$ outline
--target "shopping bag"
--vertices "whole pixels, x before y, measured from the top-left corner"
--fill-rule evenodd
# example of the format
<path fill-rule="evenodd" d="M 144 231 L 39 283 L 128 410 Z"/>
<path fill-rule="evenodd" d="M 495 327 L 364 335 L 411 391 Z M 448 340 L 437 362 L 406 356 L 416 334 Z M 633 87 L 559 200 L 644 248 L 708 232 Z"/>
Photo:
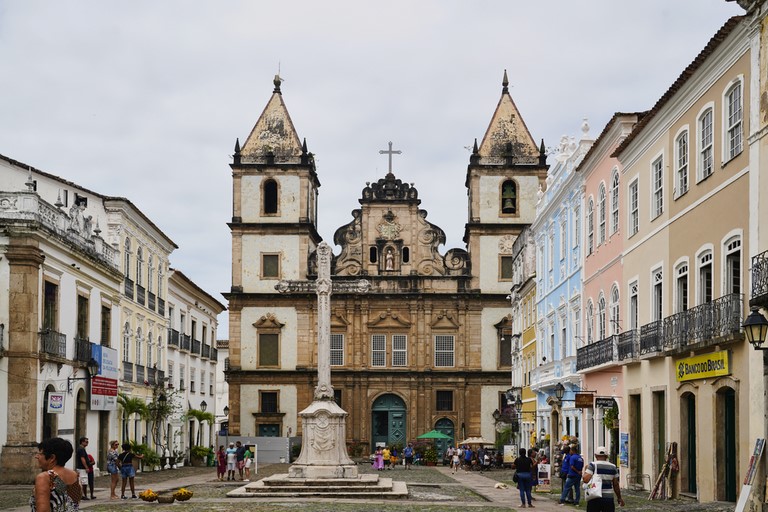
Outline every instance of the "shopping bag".
<path fill-rule="evenodd" d="M 598 465 L 596 461 L 594 464 L 595 468 L 592 477 L 588 483 L 583 484 L 583 487 L 586 501 L 590 501 L 598 498 L 602 498 L 602 477 L 598 473 Z"/>

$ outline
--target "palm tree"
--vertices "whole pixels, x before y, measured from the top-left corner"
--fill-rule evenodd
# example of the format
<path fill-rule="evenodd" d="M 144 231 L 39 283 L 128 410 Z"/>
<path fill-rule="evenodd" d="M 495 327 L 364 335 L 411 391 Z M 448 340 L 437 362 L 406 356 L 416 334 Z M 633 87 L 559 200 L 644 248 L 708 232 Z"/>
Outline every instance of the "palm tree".
<path fill-rule="evenodd" d="M 201 427 L 203 422 L 207 422 L 209 426 L 212 425 L 215 420 L 215 418 L 213 414 L 209 412 L 205 412 L 201 410 L 195 409 L 188 409 L 186 416 L 188 418 L 193 418 L 197 420 L 199 424 L 197 435 L 197 440 L 196 445 L 199 446 L 201 439 Z"/>
<path fill-rule="evenodd" d="M 117 400 L 123 412 L 123 441 L 129 441 L 128 422 L 129 418 L 134 414 L 138 414 L 139 418 L 144 419 L 148 417 L 149 411 L 146 403 L 143 399 L 136 397 L 130 397 L 120 392 Z M 137 434 L 135 426 L 134 431 L 134 440 L 136 440 Z"/>

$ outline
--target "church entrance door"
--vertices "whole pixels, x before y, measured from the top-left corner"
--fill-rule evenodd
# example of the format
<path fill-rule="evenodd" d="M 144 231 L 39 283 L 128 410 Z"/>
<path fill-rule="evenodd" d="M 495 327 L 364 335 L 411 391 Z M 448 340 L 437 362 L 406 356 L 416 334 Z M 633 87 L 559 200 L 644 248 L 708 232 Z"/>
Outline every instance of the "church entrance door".
<path fill-rule="evenodd" d="M 446 435 L 451 437 L 451 439 L 435 439 L 435 446 L 437 450 L 439 459 L 443 457 L 449 446 L 455 446 L 455 429 L 454 424 L 450 419 L 442 418 L 435 423 L 435 430 L 436 430 Z"/>
<path fill-rule="evenodd" d="M 406 434 L 405 430 L 407 413 L 405 403 L 400 397 L 392 394 L 387 394 L 376 399 L 372 407 L 372 419 L 371 423 L 372 427 L 371 439 L 373 444 L 371 449 L 375 450 L 377 443 L 382 443 L 387 446 L 392 446 L 398 444 L 404 446 L 406 439 Z"/>

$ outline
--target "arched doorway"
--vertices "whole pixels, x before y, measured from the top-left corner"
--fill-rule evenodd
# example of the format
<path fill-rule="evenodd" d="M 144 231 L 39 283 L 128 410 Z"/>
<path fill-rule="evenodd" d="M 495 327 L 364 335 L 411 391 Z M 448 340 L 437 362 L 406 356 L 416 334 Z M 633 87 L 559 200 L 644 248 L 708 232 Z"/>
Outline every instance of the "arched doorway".
<path fill-rule="evenodd" d="M 42 440 L 46 440 L 57 436 L 58 432 L 57 421 L 58 419 L 57 414 L 47 412 L 47 405 L 49 401 L 49 393 L 55 392 L 55 388 L 50 384 L 45 390 L 42 415 L 43 419 L 42 432 Z"/>
<path fill-rule="evenodd" d="M 381 396 L 375 400 L 372 406 L 372 417 L 371 421 L 372 429 L 371 437 L 372 441 L 372 448 L 374 451 L 377 443 L 382 443 L 387 446 L 400 445 L 401 449 L 404 444 L 406 439 L 406 434 L 405 430 L 406 426 L 407 413 L 405 403 L 401 398 L 393 394 L 387 394 Z"/>
<path fill-rule="evenodd" d="M 435 423 L 435 430 L 436 430 L 450 437 L 452 439 L 435 439 L 435 445 L 439 458 L 442 458 L 449 446 L 455 446 L 455 427 L 453 421 L 447 418 L 442 418 Z"/>

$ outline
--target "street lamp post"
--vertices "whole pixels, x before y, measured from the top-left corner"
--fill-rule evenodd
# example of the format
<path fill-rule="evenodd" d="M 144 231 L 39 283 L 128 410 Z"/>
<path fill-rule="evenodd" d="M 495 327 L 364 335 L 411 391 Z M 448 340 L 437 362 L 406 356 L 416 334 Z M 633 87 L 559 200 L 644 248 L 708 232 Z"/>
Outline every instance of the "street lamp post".
<path fill-rule="evenodd" d="M 226 419 L 226 423 L 225 438 L 226 439 L 225 444 L 228 448 L 229 444 L 228 442 L 229 424 L 228 416 L 229 414 L 229 410 L 230 410 L 228 406 L 225 406 L 223 409 L 224 414 Z"/>

